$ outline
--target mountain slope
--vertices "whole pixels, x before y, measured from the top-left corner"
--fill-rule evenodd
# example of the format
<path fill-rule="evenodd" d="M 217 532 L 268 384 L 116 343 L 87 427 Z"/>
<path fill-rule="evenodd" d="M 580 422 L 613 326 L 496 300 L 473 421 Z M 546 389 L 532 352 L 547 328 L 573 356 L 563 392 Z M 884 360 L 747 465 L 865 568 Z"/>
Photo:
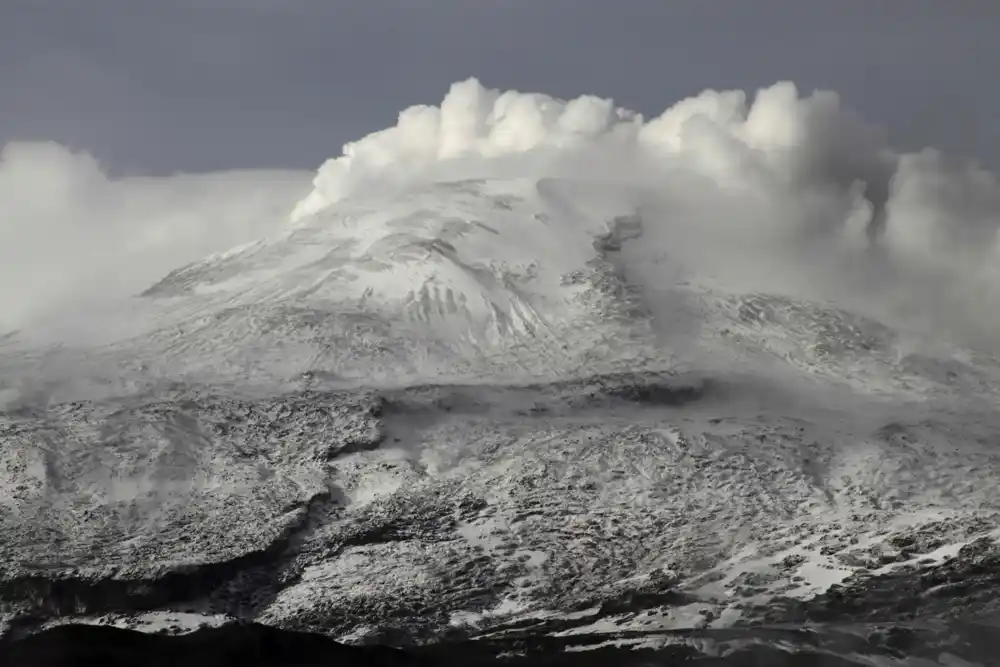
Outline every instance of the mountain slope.
<path fill-rule="evenodd" d="M 141 612 L 214 623 L 236 618 L 319 632 L 351 642 L 425 643 L 448 638 L 607 636 L 609 642 L 627 643 L 625 633 L 719 630 L 739 625 L 827 622 L 955 621 L 971 610 L 995 611 L 1000 455 L 992 446 L 1000 426 L 993 410 L 997 365 L 989 355 L 949 346 L 925 347 L 918 336 L 829 302 L 748 289 L 703 277 L 681 246 L 656 246 L 635 192 L 617 186 L 547 180 L 457 181 L 349 199 L 297 222 L 288 232 L 179 269 L 146 291 L 98 347 L 37 348 L 13 337 L 0 348 L 6 404 L 1 416 L 0 607 L 10 628 L 32 628 L 66 618 L 120 620 Z"/>
<path fill-rule="evenodd" d="M 378 386 L 435 381 L 550 379 L 600 372 L 687 367 L 717 370 L 790 368 L 793 376 L 851 385 L 857 391 L 902 396 L 984 397 L 994 393 L 1000 366 L 993 356 L 946 345 L 828 303 L 795 296 L 793 290 L 768 294 L 710 280 L 682 243 L 665 246 L 656 213 L 644 217 L 645 193 L 621 186 L 544 179 L 449 182 L 353 198 L 301 220 L 285 233 L 178 269 L 144 292 L 120 318 L 106 320 L 103 347 L 24 347 L 15 335 L 0 343 L 4 375 L 0 389 L 13 396 L 25 385 L 83 383 L 83 378 L 120 387 L 176 380 L 268 387 L 297 383 L 303 373 L 337 379 L 341 386 Z"/>

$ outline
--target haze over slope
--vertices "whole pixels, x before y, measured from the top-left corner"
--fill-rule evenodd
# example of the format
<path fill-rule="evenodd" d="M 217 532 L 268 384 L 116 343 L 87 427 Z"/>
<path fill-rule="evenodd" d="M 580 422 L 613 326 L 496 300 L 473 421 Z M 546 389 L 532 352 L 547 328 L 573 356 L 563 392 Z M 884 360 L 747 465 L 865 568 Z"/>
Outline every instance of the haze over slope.
<path fill-rule="evenodd" d="M 802 93 L 783 82 L 749 96 L 740 91 L 705 91 L 648 120 L 595 96 L 563 101 L 540 94 L 495 91 L 470 80 L 455 84 L 438 107 L 418 106 L 401 112 L 397 125 L 347 145 L 317 172 L 312 189 L 287 217 L 276 214 L 302 186 L 299 174 L 283 174 L 277 179 L 206 175 L 156 181 L 108 180 L 90 160 L 50 146 L 8 146 L 0 179 L 13 216 L 5 226 L 4 329 L 21 329 L 12 342 L 57 341 L 76 347 L 120 341 L 118 359 L 130 359 L 141 374 L 160 364 L 175 376 L 280 378 L 315 369 L 354 379 L 536 374 L 559 375 L 612 361 L 622 365 L 730 364 L 749 353 L 801 357 L 811 370 L 824 367 L 815 351 L 854 346 L 874 353 L 854 365 L 892 367 L 920 352 L 917 375 L 945 376 L 941 363 L 974 358 L 951 344 L 993 354 L 998 320 L 997 228 L 1000 224 L 1000 188 L 995 177 L 972 164 L 953 164 L 933 151 L 897 154 L 830 92 Z M 85 375 L 80 357 L 51 356 L 47 365 L 60 375 Z M 206 251 L 222 251 L 236 242 L 244 245 L 180 268 Z M 37 378 L 42 361 L 22 356 Z M 89 356 L 87 364 L 109 365 L 106 355 Z M 152 277 L 177 269 L 150 290 Z"/>

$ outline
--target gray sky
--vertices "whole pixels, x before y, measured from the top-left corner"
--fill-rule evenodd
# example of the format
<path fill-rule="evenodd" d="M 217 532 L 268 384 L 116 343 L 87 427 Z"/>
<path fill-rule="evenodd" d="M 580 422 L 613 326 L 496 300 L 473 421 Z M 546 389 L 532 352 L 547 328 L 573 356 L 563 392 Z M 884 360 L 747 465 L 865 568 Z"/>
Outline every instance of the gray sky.
<path fill-rule="evenodd" d="M 613 97 L 622 105 L 654 116 L 675 100 L 706 88 L 753 88 L 791 78 L 804 89 L 832 88 L 870 121 L 886 127 L 895 145 L 910 149 L 927 145 L 978 158 L 995 169 L 1000 163 L 1000 90 L 995 81 L 1000 58 L 1000 4 L 993 0 L 694 0 L 671 2 L 651 0 L 49 0 L 1 0 L 0 5 L 0 139 L 49 139 L 90 151 L 115 172 L 151 174 L 236 167 L 312 167 L 338 152 L 342 143 L 393 123 L 399 110 L 414 103 L 438 103 L 452 81 L 477 75 L 487 86 L 537 91 L 568 98 L 587 93 Z"/>

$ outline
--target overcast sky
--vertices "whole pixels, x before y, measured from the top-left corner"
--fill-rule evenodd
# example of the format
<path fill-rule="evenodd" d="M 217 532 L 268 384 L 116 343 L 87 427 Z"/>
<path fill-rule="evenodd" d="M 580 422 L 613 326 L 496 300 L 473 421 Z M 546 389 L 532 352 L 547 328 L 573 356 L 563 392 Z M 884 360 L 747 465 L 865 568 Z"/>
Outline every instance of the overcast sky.
<path fill-rule="evenodd" d="M 1000 4 L 994 0 L 687 0 L 243 0 L 1 0 L 0 5 L 0 139 L 49 139 L 90 151 L 115 173 L 153 174 L 237 167 L 315 167 L 347 141 L 392 124 L 399 110 L 414 103 L 438 103 L 452 81 L 475 75 L 490 87 L 540 91 L 567 98 L 587 93 L 613 97 L 619 104 L 653 116 L 678 99 L 706 88 L 755 88 L 788 78 L 807 91 L 816 87 L 832 88 L 871 122 L 886 127 L 895 145 L 907 149 L 928 145 L 976 157 L 995 168 L 1000 164 L 1000 87 L 996 85 L 1000 54 Z"/>

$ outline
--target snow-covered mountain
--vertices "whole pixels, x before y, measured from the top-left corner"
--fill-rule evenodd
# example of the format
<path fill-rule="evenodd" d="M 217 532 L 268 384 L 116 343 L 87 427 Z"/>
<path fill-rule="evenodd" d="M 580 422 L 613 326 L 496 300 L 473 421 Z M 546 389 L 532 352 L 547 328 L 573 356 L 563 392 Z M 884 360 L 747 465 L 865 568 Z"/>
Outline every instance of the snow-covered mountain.
<path fill-rule="evenodd" d="M 907 651 L 880 634 L 882 625 L 926 643 L 921 664 L 966 650 L 933 634 L 997 612 L 1000 457 L 995 409 L 1000 367 L 991 350 L 888 311 L 883 320 L 873 299 L 848 298 L 849 279 L 823 291 L 814 285 L 845 236 L 819 257 L 809 239 L 774 248 L 775 260 L 815 261 L 820 273 L 789 273 L 761 266 L 764 235 L 736 235 L 745 251 L 708 254 L 718 236 L 685 228 L 690 206 L 634 179 L 571 176 L 454 178 L 446 173 L 353 188 L 320 207 L 314 192 L 283 232 L 176 269 L 101 323 L 101 340 L 46 346 L 18 332 L 0 340 L 0 532 L 0 608 L 9 629 L 76 619 L 183 626 L 242 619 L 323 633 L 349 642 L 422 643 L 475 636 L 499 652 L 533 651 L 531 642 L 552 641 L 559 651 L 651 647 L 720 656 L 760 644 L 779 652 L 839 655 L 850 664 L 894 664 Z M 809 641 L 774 628 L 826 623 Z M 884 261 L 868 248 L 853 280 Z M 885 207 L 869 188 L 868 207 Z"/>
<path fill-rule="evenodd" d="M 992 355 L 900 330 L 831 302 L 733 287 L 703 275 L 684 255 L 685 247 L 646 246 L 647 230 L 660 222 L 644 218 L 645 193 L 612 184 L 561 180 L 491 180 L 444 182 L 350 199 L 298 222 L 284 232 L 177 269 L 136 298 L 120 319 L 108 319 L 103 343 L 80 350 L 72 345 L 25 347 L 16 336 L 6 338 L 5 379 L 8 401 L 53 374 L 71 375 L 77 384 L 101 368 L 108 382 L 176 380 L 274 387 L 317 376 L 340 387 L 385 386 L 428 382 L 535 381 L 626 371 L 700 368 L 702 372 L 782 372 L 845 384 L 865 393 L 981 399 L 993 394 L 998 364 Z"/>

